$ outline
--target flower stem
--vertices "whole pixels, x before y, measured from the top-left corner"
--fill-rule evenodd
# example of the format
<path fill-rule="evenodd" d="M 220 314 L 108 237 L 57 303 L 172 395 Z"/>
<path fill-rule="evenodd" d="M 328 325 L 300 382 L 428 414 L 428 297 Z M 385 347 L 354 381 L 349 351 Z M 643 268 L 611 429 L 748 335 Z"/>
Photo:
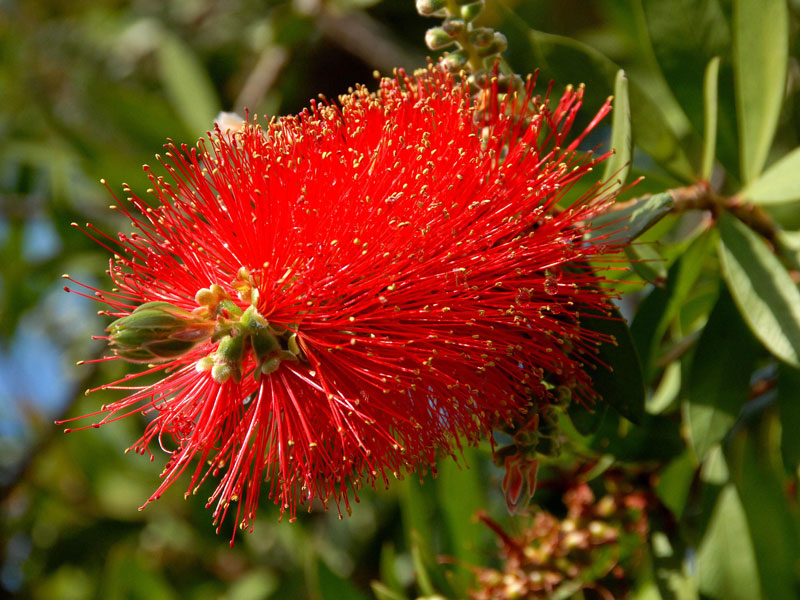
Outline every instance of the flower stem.
<path fill-rule="evenodd" d="M 727 196 L 721 196 L 715 193 L 708 182 L 701 181 L 692 185 L 674 189 L 669 191 L 674 200 L 673 213 L 682 213 L 688 210 L 706 210 L 716 217 L 721 209 L 726 210 L 771 243 L 773 247 L 777 248 L 777 236 L 779 227 L 764 209 L 750 202 L 746 202 L 739 195 Z"/>

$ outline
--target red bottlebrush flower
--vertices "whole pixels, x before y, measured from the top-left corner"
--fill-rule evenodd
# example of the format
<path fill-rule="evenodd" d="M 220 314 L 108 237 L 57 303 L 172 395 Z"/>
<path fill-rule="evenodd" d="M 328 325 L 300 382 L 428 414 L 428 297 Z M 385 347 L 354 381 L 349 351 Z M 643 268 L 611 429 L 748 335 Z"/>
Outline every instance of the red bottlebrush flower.
<path fill-rule="evenodd" d="M 138 233 L 99 240 L 115 254 L 109 270 L 119 292 L 98 294 L 118 319 L 108 330 L 114 357 L 154 363 L 142 372 L 102 387 L 129 390 L 129 396 L 101 408 L 102 424 L 138 411 L 152 418 L 134 449 L 143 454 L 155 437 L 170 454 L 155 500 L 188 468 L 192 492 L 211 474 L 220 478 L 208 502 L 220 522 L 234 501 L 239 526 L 251 527 L 263 479 L 269 482 L 269 496 L 294 518 L 297 506 L 316 498 L 349 508 L 349 496 L 363 484 L 434 466 L 438 453 L 450 454 L 524 412 L 530 402 L 548 402 L 552 381 L 571 387 L 577 398 L 592 399 L 591 381 L 584 369 L 603 337 L 580 327 L 579 314 L 607 314 L 610 299 L 587 261 L 605 250 L 584 241 L 585 224 L 609 202 L 599 186 L 569 209 L 554 211 L 555 202 L 600 159 L 576 152 L 580 141 L 611 108 L 607 102 L 585 131 L 570 140 L 567 135 L 581 103 L 582 90 L 569 88 L 557 102 L 536 94 L 531 80 L 526 95 L 476 112 L 468 88 L 432 66 L 425 73 L 382 80 L 377 94 L 360 87 L 335 103 L 314 103 L 302 114 L 216 133 L 192 148 L 170 144 L 163 163 L 168 176 L 157 176 L 146 166 L 158 204 L 152 208 L 135 195 L 118 208 L 131 219 Z M 160 373 L 157 383 L 135 385 L 138 375 Z"/>

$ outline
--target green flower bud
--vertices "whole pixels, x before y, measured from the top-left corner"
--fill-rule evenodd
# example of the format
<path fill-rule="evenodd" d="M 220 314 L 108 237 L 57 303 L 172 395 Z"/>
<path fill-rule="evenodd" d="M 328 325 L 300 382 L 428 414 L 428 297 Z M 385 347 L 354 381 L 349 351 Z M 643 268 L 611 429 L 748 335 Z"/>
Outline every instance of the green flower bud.
<path fill-rule="evenodd" d="M 486 27 L 473 29 L 469 34 L 469 42 L 474 45 L 481 48 L 489 46 L 494 40 L 494 30 Z"/>
<path fill-rule="evenodd" d="M 416 6 L 418 14 L 422 16 L 439 16 L 444 14 L 447 4 L 446 0 L 416 0 Z"/>
<path fill-rule="evenodd" d="M 459 50 L 448 55 L 442 61 L 445 68 L 452 72 L 457 72 L 463 69 L 468 64 L 469 56 L 467 52 L 463 50 Z"/>
<path fill-rule="evenodd" d="M 473 21 L 480 15 L 484 8 L 484 2 L 474 2 L 460 7 L 460 16 L 468 23 Z"/>
<path fill-rule="evenodd" d="M 455 43 L 455 41 L 442 27 L 436 27 L 428 30 L 425 35 L 425 40 L 428 47 L 432 50 L 436 50 L 447 47 Z"/>
<path fill-rule="evenodd" d="M 442 23 L 442 28 L 446 34 L 452 37 L 455 37 L 459 35 L 464 31 L 466 27 L 466 23 L 463 19 L 453 18 L 448 18 Z"/>
<path fill-rule="evenodd" d="M 219 383 L 224 383 L 232 377 L 237 382 L 241 380 L 242 372 L 242 362 L 244 355 L 245 335 L 225 336 L 220 342 L 216 352 L 214 354 L 214 362 L 211 371 L 213 379 Z"/>
<path fill-rule="evenodd" d="M 489 57 L 501 53 L 507 49 L 507 39 L 501 32 L 495 32 L 491 44 L 478 50 L 478 54 L 483 57 Z"/>
<path fill-rule="evenodd" d="M 211 337 L 214 331 L 215 323 L 167 302 L 147 302 L 136 308 L 131 314 L 116 320 L 108 328 L 110 349 L 119 357 L 132 362 L 148 363 L 153 362 L 162 362 L 182 356 Z"/>

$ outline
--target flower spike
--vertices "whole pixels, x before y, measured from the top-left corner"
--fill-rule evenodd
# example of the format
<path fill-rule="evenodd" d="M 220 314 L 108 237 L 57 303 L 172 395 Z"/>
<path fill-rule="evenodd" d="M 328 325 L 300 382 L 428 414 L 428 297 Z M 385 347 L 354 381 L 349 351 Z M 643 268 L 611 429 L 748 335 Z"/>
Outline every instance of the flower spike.
<path fill-rule="evenodd" d="M 579 402 L 596 399 L 586 367 L 606 337 L 581 327 L 581 315 L 607 315 L 611 297 L 592 261 L 613 249 L 584 240 L 592 218 L 614 200 L 598 185 L 568 208 L 554 209 L 571 187 L 602 158 L 576 150 L 588 130 L 570 138 L 568 132 L 582 99 L 582 89 L 568 89 L 558 101 L 536 93 L 531 79 L 523 96 L 511 95 L 476 105 L 467 83 L 432 65 L 426 71 L 382 80 L 377 94 L 360 87 L 334 102 L 315 102 L 301 114 L 215 132 L 192 147 L 169 144 L 163 159 L 164 178 L 146 167 L 158 205 L 152 207 L 134 194 L 117 208 L 132 220 L 138 233 L 101 241 L 115 253 L 110 272 L 119 293 L 101 296 L 118 319 L 109 329 L 112 350 L 118 359 L 152 363 L 138 387 L 136 374 L 104 387 L 128 389 L 128 395 L 102 408 L 102 424 L 138 411 L 150 415 L 143 437 L 132 449 L 144 454 L 155 439 L 171 455 L 152 501 L 187 470 L 190 493 L 213 479 L 208 502 L 218 526 L 231 511 L 239 527 L 251 529 L 261 489 L 292 518 L 315 498 L 350 512 L 350 499 L 361 485 L 387 484 L 392 476 L 434 467 L 436 460 L 549 406 L 565 389 Z M 513 506 L 524 502 L 535 486 L 535 459 L 518 460 L 506 491 Z M 513 448 L 528 448 L 545 433 L 526 431 Z"/>

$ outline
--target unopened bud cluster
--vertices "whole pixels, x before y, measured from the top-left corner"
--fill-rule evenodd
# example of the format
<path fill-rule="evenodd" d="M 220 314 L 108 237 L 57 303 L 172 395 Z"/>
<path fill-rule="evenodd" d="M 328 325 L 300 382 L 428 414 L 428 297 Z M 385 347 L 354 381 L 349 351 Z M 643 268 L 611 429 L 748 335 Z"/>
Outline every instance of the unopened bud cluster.
<path fill-rule="evenodd" d="M 110 349 L 119 357 L 130 362 L 157 363 L 185 356 L 201 344 L 210 340 L 219 343 L 214 351 L 195 362 L 197 371 L 209 371 L 216 382 L 240 381 L 245 363 L 252 357 L 255 363 L 253 375 L 256 379 L 275 372 L 283 361 L 298 361 L 303 357 L 294 328 L 269 323 L 257 310 L 258 290 L 248 269 L 241 268 L 231 286 L 248 306 L 243 310 L 220 285 L 214 284 L 197 292 L 195 297 L 198 307 L 191 312 L 164 301 L 148 302 L 138 307 L 130 314 L 115 321 L 108 327 Z"/>
<path fill-rule="evenodd" d="M 184 310 L 168 302 L 156 301 L 142 304 L 130 314 L 115 321 L 108 327 L 110 348 L 118 356 L 130 362 L 141 363 L 155 363 L 167 361 L 183 355 L 190 351 L 196 346 L 212 337 L 216 325 L 201 315 Z"/>
<path fill-rule="evenodd" d="M 451 72 L 458 73 L 463 71 L 467 73 L 469 83 L 476 91 L 485 89 L 488 77 L 493 73 L 494 67 L 501 54 L 507 47 L 507 39 L 503 34 L 488 27 L 477 27 L 474 23 L 485 7 L 485 0 L 417 0 L 417 12 L 423 16 L 445 18 L 441 25 L 428 30 L 425 37 L 426 43 L 431 50 L 454 49 L 442 58 L 442 64 Z M 518 75 L 510 74 L 499 74 L 497 83 L 499 92 L 504 93 L 521 88 L 522 82 Z"/>
<path fill-rule="evenodd" d="M 493 456 L 494 463 L 505 471 L 502 487 L 504 492 L 507 508 L 511 514 L 518 514 L 526 509 L 535 492 L 539 465 L 538 455 L 554 457 L 559 455 L 560 451 L 559 431 L 557 423 L 557 405 L 544 404 L 540 406 L 532 403 L 529 407 L 527 414 L 512 421 L 498 424 L 496 430 L 505 436 L 510 437 L 510 442 L 495 449 Z"/>

